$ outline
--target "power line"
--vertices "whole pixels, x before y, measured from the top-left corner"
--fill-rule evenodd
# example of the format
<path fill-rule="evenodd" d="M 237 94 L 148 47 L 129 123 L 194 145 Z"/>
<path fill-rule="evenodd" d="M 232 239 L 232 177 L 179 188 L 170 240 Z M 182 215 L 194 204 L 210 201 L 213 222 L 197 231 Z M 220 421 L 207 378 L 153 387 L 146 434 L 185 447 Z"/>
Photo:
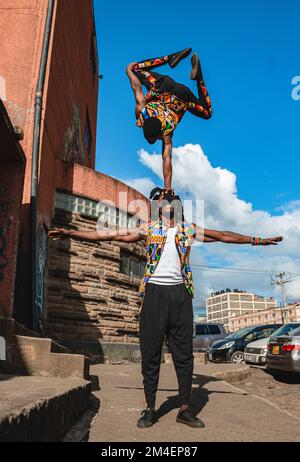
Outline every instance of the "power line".
<path fill-rule="evenodd" d="M 267 276 L 271 276 L 278 272 L 278 270 L 260 270 L 250 269 L 227 267 L 217 266 L 201 265 L 195 264 L 191 266 L 194 271 L 201 270 L 204 272 L 206 271 L 229 272 L 235 272 L 249 274 L 263 274 Z M 300 273 L 296 273 L 288 272 L 290 273 L 285 273 L 294 276 L 300 277 Z"/>

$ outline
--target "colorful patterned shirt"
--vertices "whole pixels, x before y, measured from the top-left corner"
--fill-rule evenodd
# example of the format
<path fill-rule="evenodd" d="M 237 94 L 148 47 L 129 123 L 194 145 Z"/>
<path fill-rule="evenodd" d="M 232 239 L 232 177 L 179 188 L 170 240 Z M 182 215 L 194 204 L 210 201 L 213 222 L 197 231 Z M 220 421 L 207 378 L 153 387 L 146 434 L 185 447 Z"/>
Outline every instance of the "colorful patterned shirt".
<path fill-rule="evenodd" d="M 147 228 L 146 233 L 147 259 L 144 278 L 140 284 L 139 293 L 140 298 L 144 296 L 145 286 L 153 274 L 161 257 L 167 236 L 167 226 L 163 224 L 161 220 L 158 220 L 154 222 L 150 222 Z M 196 232 L 195 225 L 184 222 L 176 225 L 177 229 L 175 237 L 175 241 L 179 256 L 181 265 L 181 270 L 183 281 L 190 295 L 194 297 L 193 279 L 189 261 L 189 256 L 192 243 L 195 238 Z"/>
<path fill-rule="evenodd" d="M 146 104 L 140 114 L 136 124 L 139 127 L 143 127 L 145 119 L 149 117 L 156 117 L 162 122 L 162 136 L 165 136 L 174 131 L 180 121 L 189 107 L 189 103 L 181 100 L 174 95 L 167 93 L 168 92 L 161 93 L 154 88 L 152 88 L 146 95 Z"/>

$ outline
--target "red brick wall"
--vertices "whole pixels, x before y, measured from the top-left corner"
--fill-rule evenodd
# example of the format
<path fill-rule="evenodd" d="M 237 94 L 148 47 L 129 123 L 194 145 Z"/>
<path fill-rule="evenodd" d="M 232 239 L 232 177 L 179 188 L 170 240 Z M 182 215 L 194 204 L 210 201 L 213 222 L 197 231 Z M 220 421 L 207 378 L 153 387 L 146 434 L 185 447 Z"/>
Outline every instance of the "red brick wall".
<path fill-rule="evenodd" d="M 55 188 L 61 181 L 60 172 L 56 170 L 56 159 L 74 161 L 81 163 L 93 169 L 95 165 L 96 132 L 97 118 L 98 88 L 98 68 L 94 74 L 90 67 L 90 53 L 92 40 L 93 42 L 95 60 L 97 64 L 97 55 L 95 39 L 93 35 L 94 31 L 92 0 L 64 0 L 58 2 L 55 17 L 46 88 L 45 108 L 40 168 L 39 195 L 39 212 L 41 219 L 48 220 L 53 212 L 53 196 Z M 85 146 L 85 129 L 87 113 L 88 112 L 92 136 L 91 159 L 88 158 Z"/>

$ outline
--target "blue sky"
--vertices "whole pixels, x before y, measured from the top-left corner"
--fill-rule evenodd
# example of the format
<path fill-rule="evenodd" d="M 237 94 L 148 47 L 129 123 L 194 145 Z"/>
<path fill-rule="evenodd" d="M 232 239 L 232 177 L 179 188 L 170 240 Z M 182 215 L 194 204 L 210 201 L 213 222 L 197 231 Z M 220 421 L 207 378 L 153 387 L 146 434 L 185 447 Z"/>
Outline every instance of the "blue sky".
<path fill-rule="evenodd" d="M 95 0 L 95 9 L 101 72 L 105 77 L 100 83 L 99 116 L 97 151 L 97 169 L 119 178 L 151 176 L 151 172 L 138 161 L 137 150 L 143 147 L 151 151 L 160 149 L 159 143 L 151 147 L 143 140 L 142 131 L 135 127 L 133 96 L 125 72 L 126 63 L 168 53 L 190 46 L 199 53 L 203 66 L 206 83 L 213 103 L 214 115 L 209 121 L 201 120 L 187 113 L 174 135 L 174 146 L 199 142 L 213 165 L 227 168 L 236 174 L 239 194 L 257 208 L 273 211 L 283 203 L 299 197 L 300 138 L 299 134 L 300 102 L 291 98 L 292 78 L 300 73 L 299 19 L 300 15 L 300 4 L 297 0 L 277 1 L 266 0 L 228 1 L 219 0 L 210 2 L 192 1 L 185 2 L 185 11 L 182 11 L 182 1 L 176 0 L 172 1 L 172 9 L 161 18 L 153 17 L 155 8 L 131 1 L 104 2 Z M 194 83 L 189 80 L 190 62 L 189 57 L 173 71 L 168 67 L 160 68 L 160 72 L 170 73 L 174 78 L 196 90 Z M 154 182 L 160 182 L 153 174 Z"/>
<path fill-rule="evenodd" d="M 285 233 L 285 243 L 278 249 L 265 250 L 261 253 L 246 249 L 233 249 L 203 250 L 201 255 L 197 254 L 193 262 L 247 268 L 274 268 L 300 274 L 300 198 L 299 189 L 300 151 L 300 102 L 292 99 L 292 78 L 300 75 L 299 21 L 300 5 L 298 0 L 275 1 L 267 0 L 220 0 L 208 2 L 194 1 L 185 2 L 173 0 L 168 14 L 166 6 L 128 1 L 103 2 L 94 0 L 101 74 L 105 77 L 100 82 L 98 129 L 97 138 L 97 169 L 114 177 L 133 180 L 148 177 L 156 184 L 163 185 L 155 172 L 155 155 L 141 163 L 137 152 L 143 148 L 149 153 L 160 152 L 160 143 L 151 146 L 144 140 L 142 130 L 135 126 L 134 97 L 124 70 L 129 62 L 167 54 L 190 46 L 199 53 L 207 87 L 211 97 L 214 111 L 213 117 L 208 121 L 197 118 L 188 113 L 177 128 L 174 137 L 174 147 L 200 144 L 210 163 L 208 168 L 200 155 L 193 169 L 193 184 L 198 194 L 204 194 L 211 222 L 227 225 L 240 232 L 258 232 L 259 228 L 264 234 Z M 234 191 L 228 190 L 223 199 L 220 184 L 212 185 L 212 190 L 222 203 L 220 213 L 212 211 L 214 204 L 210 204 L 208 177 L 218 171 L 217 166 L 222 169 L 222 179 L 231 182 L 225 170 L 236 176 L 237 195 L 241 202 L 236 202 Z M 201 279 L 199 297 L 203 298 L 208 291 L 229 287 L 232 283 L 232 274 L 206 273 L 199 275 L 199 271 L 195 271 L 195 277 Z M 242 289 L 255 290 L 265 295 L 278 294 L 270 284 L 270 277 L 251 277 L 243 274 L 237 282 Z M 174 71 L 167 66 L 159 68 L 159 72 L 169 74 L 178 81 L 187 85 L 196 92 L 195 83 L 189 80 L 190 62 L 190 57 L 180 63 Z M 300 299 L 300 287 L 295 285 L 287 293 L 289 300 Z M 231 208 L 231 199 L 237 211 L 232 221 L 225 208 Z M 248 203 L 252 204 L 252 211 L 244 212 Z M 206 168 L 207 176 L 200 172 L 200 168 Z M 159 16 L 159 9 L 166 11 Z"/>

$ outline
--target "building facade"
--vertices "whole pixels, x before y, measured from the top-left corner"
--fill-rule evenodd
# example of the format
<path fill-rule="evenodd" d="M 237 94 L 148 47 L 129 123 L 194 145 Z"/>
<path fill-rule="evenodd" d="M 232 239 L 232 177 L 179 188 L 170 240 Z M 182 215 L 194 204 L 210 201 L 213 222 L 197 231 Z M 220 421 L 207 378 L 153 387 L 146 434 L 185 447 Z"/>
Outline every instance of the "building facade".
<path fill-rule="evenodd" d="M 17 253 L 19 230 L 21 218 L 21 209 L 25 169 L 25 156 L 6 110 L 0 99 L 0 317 L 13 317 L 14 299 L 14 292 L 17 263 Z"/>
<path fill-rule="evenodd" d="M 20 127 L 24 134 L 21 144 L 26 157 L 26 165 L 19 238 L 14 304 L 14 318 L 22 324 L 58 339 L 77 340 L 103 339 L 108 341 L 135 342 L 138 336 L 136 291 L 144 264 L 144 248 L 140 245 L 102 243 L 90 244 L 73 240 L 59 241 L 49 240 L 47 230 L 54 225 L 94 229 L 99 218 L 103 217 L 103 227 L 115 223 L 120 226 L 126 223 L 133 227 L 135 210 L 130 210 L 120 195 L 125 195 L 128 202 L 141 201 L 147 206 L 140 215 L 141 220 L 147 220 L 148 200 L 138 192 L 124 184 L 95 170 L 96 134 L 98 106 L 99 74 L 97 43 L 92 0 L 0 0 L 0 89 L 4 104 L 14 126 Z M 38 161 L 36 176 L 34 172 L 36 156 Z M 34 217 L 34 233 L 32 233 L 32 217 Z M 40 120 L 36 110 L 41 107 Z M 32 212 L 36 208 L 36 217 Z"/>
<path fill-rule="evenodd" d="M 262 297 L 255 294 L 241 291 L 226 289 L 212 294 L 206 300 L 207 322 L 211 322 L 222 323 L 227 331 L 230 332 L 230 320 L 238 316 L 249 313 L 276 307 L 277 303 L 275 299 Z"/>
<path fill-rule="evenodd" d="M 279 324 L 284 322 L 284 310 L 286 315 L 286 322 L 300 322 L 300 304 L 288 304 L 286 310 L 280 307 L 264 309 L 253 313 L 249 313 L 234 317 L 230 318 L 229 325 L 229 329 L 231 333 L 245 327 L 249 327 L 260 324 Z"/>

